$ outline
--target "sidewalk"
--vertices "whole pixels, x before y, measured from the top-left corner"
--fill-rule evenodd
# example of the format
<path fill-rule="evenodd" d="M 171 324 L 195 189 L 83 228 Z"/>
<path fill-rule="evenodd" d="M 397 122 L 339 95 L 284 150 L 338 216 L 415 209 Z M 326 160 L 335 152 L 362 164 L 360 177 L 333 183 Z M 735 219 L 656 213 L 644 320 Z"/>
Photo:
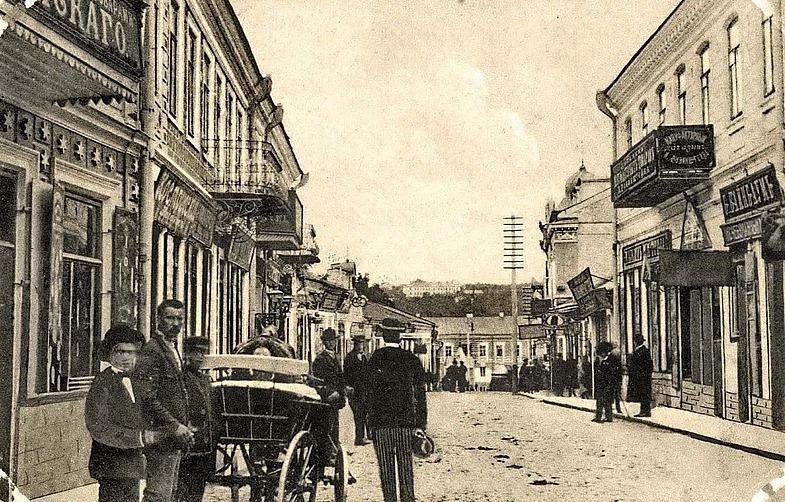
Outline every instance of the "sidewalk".
<path fill-rule="evenodd" d="M 84 502 L 98 500 L 98 484 L 95 483 L 62 492 L 53 494 L 38 498 L 32 499 L 31 502 Z"/>
<path fill-rule="evenodd" d="M 615 418 L 636 422 L 686 435 L 695 439 L 725 446 L 775 460 L 785 462 L 785 433 L 768 429 L 674 408 L 660 406 L 652 408 L 652 416 L 648 418 L 638 418 L 633 416 L 638 410 L 638 404 L 622 403 L 622 411 L 626 410 L 629 415 L 614 413 Z M 532 394 L 519 394 L 524 397 L 552 405 L 595 413 L 595 400 L 572 397 L 558 397 L 545 392 L 539 392 Z"/>

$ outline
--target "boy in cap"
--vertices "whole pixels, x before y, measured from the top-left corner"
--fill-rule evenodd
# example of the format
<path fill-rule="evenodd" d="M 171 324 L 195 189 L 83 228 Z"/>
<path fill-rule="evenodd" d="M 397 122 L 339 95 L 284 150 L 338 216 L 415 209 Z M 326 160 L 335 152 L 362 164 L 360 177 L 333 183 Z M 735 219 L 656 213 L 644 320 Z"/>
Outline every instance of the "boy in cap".
<path fill-rule="evenodd" d="M 211 394 L 210 377 L 201 371 L 205 355 L 209 353 L 210 340 L 200 335 L 184 339 L 185 370 L 183 374 L 188 398 L 188 426 L 194 436 L 194 445 L 182 455 L 180 466 L 175 500 L 179 502 L 198 502 L 202 500 L 207 479 L 215 468 L 212 446 L 212 429 L 213 421 L 211 405 Z"/>
<path fill-rule="evenodd" d="M 425 372 L 418 357 L 400 347 L 400 337 L 405 328 L 401 322 L 393 318 L 384 318 L 378 327 L 386 345 L 375 351 L 368 362 L 368 389 L 367 400 L 368 426 L 371 430 L 378 463 L 384 502 L 396 501 L 413 502 L 415 498 L 412 452 L 412 442 L 414 434 L 423 435 L 427 422 L 427 408 L 425 386 Z M 400 488 L 400 499 L 397 494 L 396 479 Z"/>
<path fill-rule="evenodd" d="M 145 423 L 140 406 L 137 400 L 142 393 L 141 383 L 133 374 L 139 350 L 144 343 L 144 337 L 137 330 L 125 325 L 117 325 L 108 330 L 101 345 L 102 359 L 110 365 L 95 377 L 87 395 L 85 406 L 85 424 L 92 438 L 92 445 L 89 463 L 89 474 L 99 482 L 99 502 L 138 502 L 140 493 L 139 480 L 145 477 L 145 460 L 142 447 L 158 441 L 160 433 L 144 430 Z"/>

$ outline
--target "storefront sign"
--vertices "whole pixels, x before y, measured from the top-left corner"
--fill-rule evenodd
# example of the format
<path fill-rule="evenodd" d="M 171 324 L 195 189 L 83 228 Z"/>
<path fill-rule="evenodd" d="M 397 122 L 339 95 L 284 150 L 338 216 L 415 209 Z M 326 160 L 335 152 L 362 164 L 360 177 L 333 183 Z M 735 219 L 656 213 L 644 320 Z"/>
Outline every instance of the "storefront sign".
<path fill-rule="evenodd" d="M 753 211 L 780 204 L 782 200 L 782 193 L 776 175 L 774 166 L 769 166 L 761 171 L 721 189 L 720 195 L 724 216 L 726 221 L 749 213 Z"/>
<path fill-rule="evenodd" d="M 182 182 L 168 170 L 163 169 L 156 184 L 155 195 L 155 217 L 157 221 L 179 236 L 185 238 L 193 237 L 206 246 L 211 246 L 216 219 L 215 211 L 210 204 Z"/>
<path fill-rule="evenodd" d="M 252 236 L 246 231 L 235 226 L 232 233 L 232 239 L 229 248 L 227 259 L 231 262 L 246 270 L 250 270 L 250 262 L 255 246 L 255 242 Z"/>
<path fill-rule="evenodd" d="M 573 295 L 573 297 L 576 301 L 590 294 L 594 288 L 592 277 L 588 267 L 582 271 L 582 272 L 572 279 L 568 280 L 568 285 Z"/>
<path fill-rule="evenodd" d="M 721 225 L 725 247 L 738 243 L 761 237 L 762 231 L 762 219 L 760 215 L 755 216 L 747 219 L 732 223 Z"/>
<path fill-rule="evenodd" d="M 531 299 L 531 312 L 532 316 L 538 316 L 546 314 L 552 305 L 552 299 Z"/>
<path fill-rule="evenodd" d="M 622 266 L 626 269 L 643 263 L 645 255 L 650 263 L 658 260 L 660 249 L 670 249 L 672 244 L 672 239 L 670 230 L 665 230 L 651 237 L 626 246 L 622 249 Z"/>
<path fill-rule="evenodd" d="M 715 166 L 713 132 L 713 126 L 697 125 L 699 126 L 661 126 L 648 135 L 612 165 L 612 199 L 616 207 L 650 207 L 708 178 L 710 169 Z"/>
<path fill-rule="evenodd" d="M 711 247 L 711 242 L 701 214 L 695 206 L 692 200 L 689 197 L 686 202 L 684 216 L 682 223 L 682 231 L 680 249 L 687 250 L 697 250 L 706 249 Z"/>
<path fill-rule="evenodd" d="M 38 0 L 29 11 L 36 17 L 79 45 L 122 72 L 136 76 L 140 74 L 142 68 L 140 47 L 141 33 L 141 3 L 135 0 Z"/>
<path fill-rule="evenodd" d="M 113 276 L 112 299 L 112 324 L 119 324 L 136 325 L 137 319 L 137 305 L 136 284 L 138 272 L 137 260 L 138 252 L 138 238 L 139 230 L 136 213 L 120 208 L 116 208 L 114 218 L 113 243 Z"/>
<path fill-rule="evenodd" d="M 546 338 L 545 326 L 541 324 L 537 325 L 519 325 L 518 340 L 524 340 L 539 339 Z"/>
<path fill-rule="evenodd" d="M 660 257 L 660 264 L 659 285 L 666 286 L 698 287 L 721 286 L 730 286 L 734 284 L 734 271 L 730 251 L 696 251 L 662 250 Z"/>
<path fill-rule="evenodd" d="M 588 294 L 577 301 L 579 317 L 583 318 L 587 317 L 595 312 L 606 309 L 610 309 L 612 306 L 612 291 L 607 289 L 599 288 L 600 289 L 595 289 Z"/>

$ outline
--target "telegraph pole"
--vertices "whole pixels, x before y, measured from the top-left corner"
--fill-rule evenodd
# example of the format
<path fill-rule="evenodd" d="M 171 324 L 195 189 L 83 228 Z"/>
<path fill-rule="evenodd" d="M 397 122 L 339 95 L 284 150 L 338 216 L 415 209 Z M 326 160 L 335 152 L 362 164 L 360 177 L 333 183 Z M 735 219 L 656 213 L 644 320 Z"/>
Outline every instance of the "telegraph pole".
<path fill-rule="evenodd" d="M 517 352 L 518 330 L 518 300 L 516 278 L 516 270 L 523 269 L 523 228 L 522 217 L 513 215 L 509 217 L 504 217 L 504 269 L 511 270 L 511 296 L 512 324 L 511 349 L 509 353 L 513 355 L 512 374 L 512 393 L 516 395 L 518 388 L 518 356 Z"/>

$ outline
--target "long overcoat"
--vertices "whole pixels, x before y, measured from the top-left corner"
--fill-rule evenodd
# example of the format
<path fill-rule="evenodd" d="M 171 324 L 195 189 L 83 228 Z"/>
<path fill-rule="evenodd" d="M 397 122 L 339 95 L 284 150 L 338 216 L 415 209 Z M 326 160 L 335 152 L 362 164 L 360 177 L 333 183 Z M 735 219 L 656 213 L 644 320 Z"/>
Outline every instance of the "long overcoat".
<path fill-rule="evenodd" d="M 627 362 L 628 378 L 627 401 L 632 402 L 651 402 L 652 386 L 652 380 L 653 364 L 649 350 L 644 344 L 635 349 L 629 357 Z"/>

